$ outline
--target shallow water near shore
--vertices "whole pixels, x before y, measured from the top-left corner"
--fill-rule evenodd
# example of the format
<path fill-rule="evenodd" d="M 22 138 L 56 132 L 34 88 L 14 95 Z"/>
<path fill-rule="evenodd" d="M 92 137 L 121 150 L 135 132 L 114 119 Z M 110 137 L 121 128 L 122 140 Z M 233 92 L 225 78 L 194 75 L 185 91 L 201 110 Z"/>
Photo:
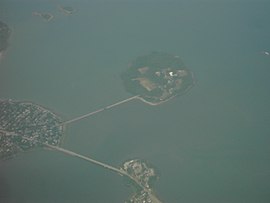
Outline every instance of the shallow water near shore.
<path fill-rule="evenodd" d="M 137 57 L 155 51 L 163 51 L 180 56 L 185 64 L 194 74 L 196 85 L 185 94 L 158 106 L 150 106 L 138 100 L 128 102 L 67 126 L 63 147 L 117 167 L 128 159 L 137 158 L 145 159 L 155 167 L 161 176 L 154 185 L 158 197 L 167 203 L 191 202 L 259 202 L 266 203 L 270 201 L 269 189 L 270 167 L 269 132 L 270 112 L 269 77 L 270 57 L 262 52 L 270 50 L 269 2 L 263 0 L 259 1 L 196 0 L 190 1 L 63 1 L 5 0 L 0 2 L 0 19 L 11 27 L 12 31 L 8 49 L 0 63 L 0 98 L 31 101 L 46 107 L 59 115 L 65 120 L 99 109 L 132 96 L 124 90 L 119 74 L 127 68 L 129 63 Z M 0 198 L 7 202 L 68 202 L 125 202 L 133 190 L 127 187 L 120 176 L 88 163 L 51 150 L 38 149 L 20 155 L 10 161 L 0 162 Z M 37 16 L 33 16 L 32 12 L 48 12 L 55 16 L 50 22 L 45 22 Z M 58 5 L 71 6 L 77 10 L 71 15 L 64 15 L 58 11 Z"/>

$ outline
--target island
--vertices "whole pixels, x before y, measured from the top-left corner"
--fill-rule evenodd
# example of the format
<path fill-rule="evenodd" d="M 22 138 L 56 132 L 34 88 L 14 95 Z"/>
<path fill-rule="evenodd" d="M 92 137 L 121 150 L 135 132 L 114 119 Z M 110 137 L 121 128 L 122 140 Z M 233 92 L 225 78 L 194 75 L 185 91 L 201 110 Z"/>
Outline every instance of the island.
<path fill-rule="evenodd" d="M 27 102 L 8 100 L 0 100 L 0 160 L 8 159 L 13 157 L 19 153 L 19 152 L 23 152 L 34 148 L 43 146 L 44 144 L 48 144 L 54 146 L 58 146 L 60 143 L 64 132 L 64 128 L 61 124 L 61 119 L 55 114 L 51 111 L 45 108 L 31 102 Z"/>
<path fill-rule="evenodd" d="M 61 12 L 66 15 L 70 15 L 74 13 L 76 10 L 70 6 L 59 6 L 58 8 L 60 12 Z"/>
<path fill-rule="evenodd" d="M 127 91 L 132 94 L 135 95 L 144 102 L 151 105 L 158 105 L 163 103 L 179 95 L 186 93 L 194 84 L 194 77 L 192 72 L 185 67 L 182 61 L 179 56 L 177 56 L 162 52 L 153 52 L 147 55 L 137 57 L 129 66 L 128 69 L 121 74 L 121 78 L 124 86 Z"/>
<path fill-rule="evenodd" d="M 7 48 L 8 46 L 8 40 L 10 36 L 11 32 L 11 30 L 7 24 L 1 21 L 0 22 L 0 57 Z"/>
<path fill-rule="evenodd" d="M 44 13 L 38 12 L 33 12 L 32 15 L 34 16 L 38 16 L 42 18 L 45 22 L 47 22 L 51 21 L 54 17 L 51 13 L 45 12 Z"/>
<path fill-rule="evenodd" d="M 133 159 L 128 161 L 127 161 L 121 165 L 123 166 L 119 169 L 124 172 L 128 178 L 127 180 L 130 186 L 131 185 L 134 189 L 135 187 L 135 191 L 134 193 L 127 202 L 132 203 L 145 203 L 143 202 L 152 203 L 161 203 L 161 202 L 156 196 L 154 193 L 153 188 L 153 183 L 158 177 L 153 167 L 150 166 L 150 164 L 143 160 L 137 159 Z"/>

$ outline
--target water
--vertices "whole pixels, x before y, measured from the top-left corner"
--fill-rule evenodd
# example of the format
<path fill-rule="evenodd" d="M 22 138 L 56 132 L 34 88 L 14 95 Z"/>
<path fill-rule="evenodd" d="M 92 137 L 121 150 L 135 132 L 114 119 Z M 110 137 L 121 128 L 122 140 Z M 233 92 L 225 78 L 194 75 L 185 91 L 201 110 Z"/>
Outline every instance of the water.
<path fill-rule="evenodd" d="M 269 202 L 270 196 L 268 191 L 270 186 L 269 130 L 270 114 L 269 78 L 270 57 L 260 53 L 270 50 L 269 1 L 224 1 L 118 1 L 26 1 L 6 0 L 0 2 L 0 11 L 1 19 L 10 25 L 13 30 L 9 49 L 0 65 L 0 97 L 22 100 L 29 100 L 47 107 L 67 119 L 95 110 L 131 96 L 123 89 L 119 76 L 120 72 L 125 69 L 130 61 L 138 56 L 157 50 L 180 55 L 186 65 L 194 72 L 197 83 L 187 94 L 157 107 L 148 106 L 139 101 L 133 101 L 69 126 L 64 147 L 118 167 L 126 159 L 137 157 L 145 159 L 154 165 L 161 175 L 155 187 L 160 198 L 166 202 L 174 203 L 187 202 Z M 25 153 L 10 161 L 0 163 L 0 195 L 8 202 L 125 202 L 132 190 L 125 187 L 121 177 L 83 161 L 68 157 L 59 153 L 40 149 L 34 152 Z M 33 11 L 50 12 L 56 17 L 47 24 L 37 17 L 31 15 Z M 72 6 L 78 10 L 73 16 L 65 16 L 57 11 L 58 4 Z"/>

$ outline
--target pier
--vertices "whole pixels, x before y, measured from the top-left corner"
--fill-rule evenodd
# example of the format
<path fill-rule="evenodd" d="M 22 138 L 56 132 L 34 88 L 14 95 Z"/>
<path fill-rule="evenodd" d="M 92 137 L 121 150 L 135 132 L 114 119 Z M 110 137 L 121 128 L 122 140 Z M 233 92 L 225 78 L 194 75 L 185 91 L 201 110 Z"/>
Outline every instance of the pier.
<path fill-rule="evenodd" d="M 62 122 L 61 125 L 69 124 L 86 118 L 101 112 L 112 108 L 124 103 L 125 103 L 138 98 L 138 95 L 131 97 L 126 99 L 113 104 L 107 106 L 99 109 L 95 111 L 82 115 L 66 121 Z"/>

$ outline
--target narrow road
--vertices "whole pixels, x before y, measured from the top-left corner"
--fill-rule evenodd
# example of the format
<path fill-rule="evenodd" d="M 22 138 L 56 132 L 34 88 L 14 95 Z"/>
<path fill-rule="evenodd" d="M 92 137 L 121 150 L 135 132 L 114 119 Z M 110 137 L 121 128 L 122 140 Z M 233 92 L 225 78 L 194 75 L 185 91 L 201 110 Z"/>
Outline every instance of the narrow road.
<path fill-rule="evenodd" d="M 47 144 L 44 144 L 44 146 L 48 147 L 55 150 L 66 154 L 69 155 L 82 159 L 97 165 L 105 168 L 106 169 L 110 170 L 119 174 L 127 177 L 133 181 L 143 190 L 148 193 L 152 201 L 152 203 L 162 203 L 152 192 L 150 189 L 146 188 L 136 179 L 123 170 L 121 169 L 116 168 L 107 164 L 103 163 L 93 159 L 80 154 L 74 152 L 63 148 Z"/>
<path fill-rule="evenodd" d="M 99 166 L 101 166 L 112 171 L 120 174 L 121 175 L 128 176 L 129 178 L 129 174 L 128 174 L 123 170 L 121 170 L 119 169 L 104 163 L 98 161 L 85 156 L 74 152 L 63 148 L 47 144 L 44 144 L 44 146 L 48 147 L 57 151 L 59 151 L 65 153 L 65 154 L 73 156 L 90 162 Z"/>
<path fill-rule="evenodd" d="M 103 112 L 101 111 L 107 110 L 111 108 L 115 107 L 119 105 L 130 101 L 134 99 L 138 98 L 138 94 L 137 96 L 134 96 L 118 102 L 111 105 L 109 105 L 103 108 L 97 110 L 93 112 L 88 113 L 74 118 L 63 122 L 62 121 L 61 125 L 69 124 L 86 118 L 98 113 Z"/>
<path fill-rule="evenodd" d="M 125 171 L 123 169 L 119 169 L 109 165 L 96 160 L 85 156 L 77 153 L 70 150 L 44 143 L 42 143 L 44 146 L 57 151 L 67 154 L 67 155 L 75 157 L 92 163 L 93 164 L 97 165 L 109 170 L 113 171 L 122 176 L 126 176 L 127 177 L 135 183 L 143 190 L 148 193 L 152 201 L 152 203 L 163 203 L 152 193 L 151 189 L 147 188 L 146 188 L 135 178 L 130 175 Z M 24 136 L 21 136 L 25 139 L 30 140 L 28 141 L 33 141 L 33 138 L 29 138 Z"/>

